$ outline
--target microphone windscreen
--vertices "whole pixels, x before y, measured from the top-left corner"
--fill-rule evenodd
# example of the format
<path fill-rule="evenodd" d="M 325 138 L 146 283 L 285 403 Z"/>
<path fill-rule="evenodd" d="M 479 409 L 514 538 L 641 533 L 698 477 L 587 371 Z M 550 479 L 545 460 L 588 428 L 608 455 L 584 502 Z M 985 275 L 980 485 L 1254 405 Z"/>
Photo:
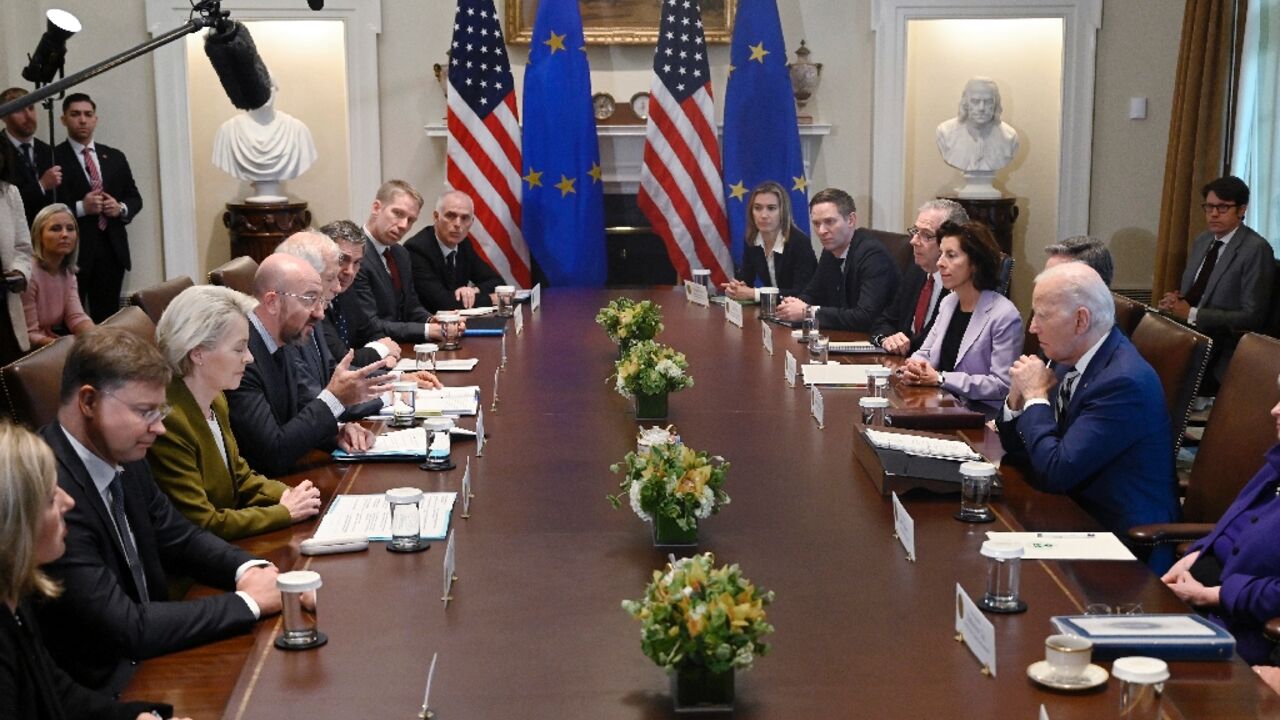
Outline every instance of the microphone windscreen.
<path fill-rule="evenodd" d="M 323 9 L 324 4 L 324 0 L 308 0 L 308 4 L 311 10 L 316 11 Z"/>
<path fill-rule="evenodd" d="M 248 29 L 240 22 L 231 22 L 219 26 L 206 36 L 205 51 L 231 103 L 240 110 L 253 110 L 266 104 L 271 96 L 270 76 L 258 52 Z"/>

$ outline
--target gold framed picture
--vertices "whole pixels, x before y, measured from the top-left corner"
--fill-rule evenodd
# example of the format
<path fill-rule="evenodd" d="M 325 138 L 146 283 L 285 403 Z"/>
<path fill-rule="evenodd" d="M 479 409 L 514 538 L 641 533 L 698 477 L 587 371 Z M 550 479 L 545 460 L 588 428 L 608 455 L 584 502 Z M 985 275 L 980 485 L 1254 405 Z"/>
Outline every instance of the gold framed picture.
<path fill-rule="evenodd" d="M 580 0 L 579 4 L 583 21 L 586 44 L 656 44 L 662 4 L 662 0 Z M 738 0 L 702 0 L 701 5 L 706 42 L 725 44 L 730 43 L 732 25 Z M 507 42 L 527 44 L 531 41 L 539 0 L 505 0 L 506 17 L 504 30 Z"/>

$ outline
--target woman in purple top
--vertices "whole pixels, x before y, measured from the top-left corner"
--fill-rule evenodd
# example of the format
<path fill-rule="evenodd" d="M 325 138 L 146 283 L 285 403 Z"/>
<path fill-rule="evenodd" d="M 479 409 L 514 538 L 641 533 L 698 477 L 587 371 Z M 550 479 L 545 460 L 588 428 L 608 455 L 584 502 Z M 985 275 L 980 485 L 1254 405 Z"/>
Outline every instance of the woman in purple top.
<path fill-rule="evenodd" d="M 35 258 L 31 280 L 22 296 L 28 334 L 32 347 L 48 345 L 62 335 L 78 334 L 95 326 L 83 309 L 76 280 L 78 249 L 78 227 L 74 214 L 66 204 L 56 203 L 43 208 L 36 216 L 31 229 Z"/>
<path fill-rule="evenodd" d="M 1190 551 L 1161 578 L 1179 598 L 1196 607 L 1235 636 L 1239 655 L 1252 665 L 1271 664 L 1272 643 L 1263 636 L 1265 622 L 1280 615 L 1280 554 L 1276 540 L 1280 535 L 1280 443 L 1267 452 L 1263 466 L 1243 490 L 1208 535 L 1191 546 Z M 1279 402 L 1270 410 L 1280 438 L 1280 406 Z"/>

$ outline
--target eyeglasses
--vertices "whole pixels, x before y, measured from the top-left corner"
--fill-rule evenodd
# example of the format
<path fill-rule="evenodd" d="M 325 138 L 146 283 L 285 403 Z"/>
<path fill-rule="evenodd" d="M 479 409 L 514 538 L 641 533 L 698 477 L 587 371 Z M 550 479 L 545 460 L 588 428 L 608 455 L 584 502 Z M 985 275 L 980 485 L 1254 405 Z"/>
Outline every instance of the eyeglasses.
<path fill-rule="evenodd" d="M 278 292 L 279 295 L 290 297 L 297 299 L 304 308 L 308 309 L 312 309 L 316 307 L 317 303 L 323 303 L 323 306 L 327 306 L 329 303 L 323 296 L 315 293 L 301 294 L 285 292 Z"/>
<path fill-rule="evenodd" d="M 935 233 L 927 229 L 911 226 L 906 231 L 908 235 L 913 236 L 919 235 L 923 240 L 930 242 L 937 241 L 938 237 Z"/>
<path fill-rule="evenodd" d="M 163 404 L 149 409 L 138 409 L 113 393 L 109 391 L 102 391 L 102 394 L 111 397 L 126 406 L 148 425 L 151 425 L 164 419 L 172 412 L 173 408 L 167 404 Z"/>
<path fill-rule="evenodd" d="M 1240 206 L 1236 203 L 1217 204 L 1207 203 L 1202 203 L 1200 207 L 1207 214 L 1222 214 L 1227 212 L 1229 210 Z"/>

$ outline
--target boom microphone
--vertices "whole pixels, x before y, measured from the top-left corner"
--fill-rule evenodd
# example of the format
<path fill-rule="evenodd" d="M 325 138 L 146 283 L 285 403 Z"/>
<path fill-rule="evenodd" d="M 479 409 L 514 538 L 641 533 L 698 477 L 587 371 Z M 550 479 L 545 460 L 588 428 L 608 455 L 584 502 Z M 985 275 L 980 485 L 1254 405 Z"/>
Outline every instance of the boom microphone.
<path fill-rule="evenodd" d="M 308 0 L 308 4 L 311 10 L 316 11 L 323 9 L 324 4 L 324 0 Z"/>
<path fill-rule="evenodd" d="M 269 73 L 258 53 L 254 42 L 248 30 L 242 23 L 235 21 L 223 21 L 210 31 L 205 40 L 205 51 L 231 103 L 241 110 L 253 110 L 266 104 L 271 96 L 271 85 Z M 323 0 L 308 0 L 314 2 Z"/>

